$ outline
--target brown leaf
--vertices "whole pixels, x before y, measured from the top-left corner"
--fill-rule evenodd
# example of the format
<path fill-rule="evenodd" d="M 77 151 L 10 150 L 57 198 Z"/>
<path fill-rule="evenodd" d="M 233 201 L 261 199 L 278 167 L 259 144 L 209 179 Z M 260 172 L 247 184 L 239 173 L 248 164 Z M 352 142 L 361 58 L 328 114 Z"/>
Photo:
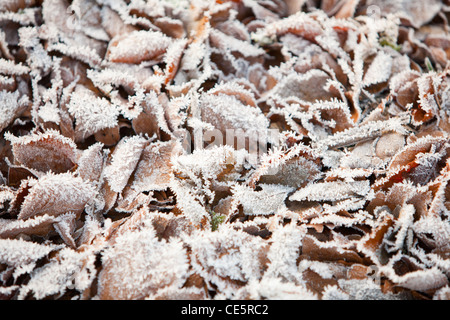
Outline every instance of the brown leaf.
<path fill-rule="evenodd" d="M 32 236 L 46 236 L 53 229 L 53 225 L 59 221 L 59 217 L 51 216 L 46 214 L 46 215 L 30 218 L 26 220 L 4 219 L 0 219 L 0 239 L 13 239 L 23 235 Z"/>
<path fill-rule="evenodd" d="M 106 128 L 99 131 L 94 134 L 96 141 L 100 142 L 106 146 L 112 146 L 118 143 L 120 139 L 120 129 L 119 125 L 117 125 L 111 128 Z"/>
<path fill-rule="evenodd" d="M 69 212 L 72 212 L 78 215 L 83 211 L 87 202 L 91 200 L 95 193 L 94 189 L 91 185 L 80 178 L 68 173 L 59 174 L 57 175 L 50 173 L 36 180 L 27 180 L 29 185 L 28 192 L 25 197 L 19 211 L 18 219 L 26 219 L 45 214 L 56 216 Z"/>
<path fill-rule="evenodd" d="M 139 192 L 147 191 L 162 190 L 167 189 L 169 185 L 172 173 L 172 167 L 171 158 L 176 155 L 181 153 L 180 145 L 174 141 L 167 142 L 152 143 L 145 147 L 141 155 L 139 162 L 136 167 L 133 181 L 131 184 L 131 188 Z"/>
<path fill-rule="evenodd" d="M 325 243 L 321 246 L 321 242 L 315 239 L 314 237 L 308 235 L 303 238 L 300 259 L 304 259 L 322 261 L 342 261 L 358 263 L 363 264 L 363 259 L 356 253 L 358 252 L 352 250 L 341 248 L 336 244 L 330 243 Z"/>
<path fill-rule="evenodd" d="M 130 32 L 132 33 L 118 35 L 111 40 L 109 44 L 106 56 L 110 61 L 120 63 L 129 63 L 138 64 L 144 61 L 152 61 L 150 60 L 160 61 L 163 55 L 171 42 L 171 39 L 159 32 L 141 30 Z"/>
<path fill-rule="evenodd" d="M 378 250 L 383 241 L 385 235 L 389 228 L 394 224 L 394 220 L 392 216 L 388 214 L 385 214 L 378 219 L 377 227 L 372 230 L 371 233 L 362 238 L 358 248 L 363 248 L 363 250 L 368 250 L 374 252 Z"/>
<path fill-rule="evenodd" d="M 52 171 L 56 173 L 60 173 L 65 172 L 73 168 L 76 162 L 77 150 L 75 143 L 70 139 L 63 136 L 57 131 L 50 130 L 43 133 L 28 135 L 20 137 L 8 136 L 12 144 L 12 150 L 14 157 L 14 159 L 17 163 L 42 172 Z"/>
<path fill-rule="evenodd" d="M 77 162 L 78 165 L 77 172 L 84 180 L 96 181 L 100 180 L 101 175 L 104 165 L 105 160 L 103 152 L 103 143 L 97 143 L 92 145 L 87 149 L 82 152 Z"/>
<path fill-rule="evenodd" d="M 346 0 L 342 6 L 339 10 L 335 15 L 336 18 L 340 19 L 353 17 L 355 13 L 357 7 L 360 1 L 361 0 Z"/>

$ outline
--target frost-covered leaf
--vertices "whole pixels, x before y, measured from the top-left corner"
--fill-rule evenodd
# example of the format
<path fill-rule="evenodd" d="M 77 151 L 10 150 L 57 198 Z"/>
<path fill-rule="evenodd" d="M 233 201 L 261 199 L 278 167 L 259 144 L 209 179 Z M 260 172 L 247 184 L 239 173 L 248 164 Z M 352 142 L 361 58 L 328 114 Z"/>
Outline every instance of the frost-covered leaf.
<path fill-rule="evenodd" d="M 284 163 L 280 164 L 278 168 L 269 169 L 268 174 L 262 175 L 260 179 L 260 183 L 273 184 L 281 184 L 289 186 L 296 188 L 300 187 L 307 183 L 312 179 L 320 173 L 320 167 L 314 162 L 301 157 L 288 160 Z"/>
<path fill-rule="evenodd" d="M 159 32 L 146 31 L 142 30 L 140 31 L 134 31 L 128 34 L 123 35 L 119 35 L 112 39 L 108 48 L 107 57 L 111 62 L 130 63 L 138 64 L 144 61 L 155 60 L 161 59 L 161 57 L 165 52 L 171 42 L 171 39 Z"/>
<path fill-rule="evenodd" d="M 330 78 L 328 74 L 322 70 L 314 69 L 304 74 L 293 73 L 286 77 L 273 88 L 273 93 L 285 98 L 296 97 L 302 101 L 315 102 L 319 100 L 325 101 L 330 100 L 335 97 L 334 94 L 326 89 L 327 82 Z"/>
<path fill-rule="evenodd" d="M 284 205 L 284 201 L 289 193 L 294 190 L 293 188 L 277 185 L 272 185 L 260 184 L 262 191 L 255 191 L 249 187 L 238 185 L 234 186 L 232 190 L 234 194 L 234 199 L 243 206 L 244 213 L 248 215 L 263 215 L 276 213 L 279 208 Z"/>
<path fill-rule="evenodd" d="M 207 94 L 203 95 L 200 103 L 201 113 L 201 120 L 211 124 L 225 135 L 228 128 L 229 129 L 234 130 L 241 129 L 245 131 L 256 130 L 265 130 L 269 124 L 267 119 L 258 108 L 246 105 L 233 96 L 221 94 L 216 95 Z"/>
<path fill-rule="evenodd" d="M 318 146 L 327 146 L 330 148 L 334 148 L 342 146 L 346 146 L 362 141 L 366 141 L 370 139 L 375 137 L 380 136 L 384 133 L 393 132 L 404 134 L 408 131 L 402 126 L 407 123 L 407 119 L 403 118 L 392 118 L 386 121 L 381 121 L 371 122 L 367 124 L 358 127 L 352 128 L 346 130 L 335 134 L 327 139 L 318 142 Z"/>
<path fill-rule="evenodd" d="M 35 263 L 39 259 L 46 256 L 51 252 L 57 249 L 59 247 L 52 245 L 43 245 L 27 241 L 22 240 L 4 239 L 0 239 L 0 263 L 15 267 L 20 267 L 26 264 Z"/>
<path fill-rule="evenodd" d="M 13 155 L 16 162 L 27 167 L 44 172 L 50 171 L 57 173 L 65 172 L 73 168 L 76 162 L 77 148 L 74 142 L 69 138 L 64 137 L 57 131 L 50 130 L 43 133 L 39 133 L 20 137 L 16 137 L 10 134 L 6 134 L 5 138 L 11 142 Z"/>
<path fill-rule="evenodd" d="M 155 76 L 152 71 L 139 65 L 121 64 L 114 64 L 99 70 L 95 69 L 90 69 L 86 72 L 89 79 L 91 79 L 94 84 L 103 91 L 109 93 L 110 97 L 116 101 L 126 100 L 119 95 L 117 98 L 118 93 L 115 89 L 121 86 L 130 92 L 137 90 L 141 87 L 148 89 L 155 89 L 159 86 L 154 86 L 153 84 L 158 82 L 160 76 Z"/>
<path fill-rule="evenodd" d="M 391 74 L 391 71 L 393 60 L 391 56 L 381 51 L 373 60 L 364 76 L 363 82 L 365 86 L 369 86 L 375 84 L 384 82 L 388 80 Z"/>
<path fill-rule="evenodd" d="M 50 260 L 50 262 L 39 268 L 34 270 L 28 283 L 20 289 L 18 299 L 25 299 L 29 294 L 38 299 L 42 299 L 49 296 L 62 294 L 69 289 L 74 289 L 81 293 L 90 286 L 96 274 L 94 263 L 95 261 L 95 255 L 89 251 L 77 252 L 69 248 L 66 248 L 59 251 L 57 255 Z"/>
<path fill-rule="evenodd" d="M 272 37 L 276 35 L 279 36 L 288 33 L 292 33 L 300 36 L 310 41 L 314 41 L 316 37 L 322 34 L 323 30 L 320 25 L 318 21 L 302 12 L 299 12 L 284 19 L 273 22 L 257 32 L 252 36 L 253 40 L 258 42 L 262 42 L 266 39 Z"/>
<path fill-rule="evenodd" d="M 1 74 L 14 75 L 21 75 L 26 74 L 31 71 L 30 70 L 29 68 L 21 64 L 16 64 L 12 61 L 1 58 L 0 61 L 0 72 Z"/>
<path fill-rule="evenodd" d="M 404 299 L 401 294 L 397 295 L 390 293 L 384 293 L 379 286 L 375 283 L 373 279 L 352 279 L 348 280 L 342 279 L 338 281 L 340 286 L 345 293 L 347 293 L 350 299 L 359 300 L 400 300 Z"/>
<path fill-rule="evenodd" d="M 87 149 L 82 152 L 77 161 L 78 167 L 77 172 L 84 180 L 99 181 L 101 176 L 105 161 L 103 151 L 103 143 L 97 143 L 92 145 Z"/>
<path fill-rule="evenodd" d="M 88 89 L 82 86 L 77 86 L 71 96 L 70 102 L 67 107 L 69 112 L 75 119 L 75 129 L 77 133 L 78 139 L 84 139 L 93 134 L 103 129 L 115 127 L 118 123 L 117 118 L 119 114 L 117 108 L 104 98 L 100 98 Z"/>
<path fill-rule="evenodd" d="M 3 209 L 5 209 L 6 204 L 14 198 L 15 194 L 12 189 L 2 186 L 4 187 L 0 187 L 0 210 Z"/>
<path fill-rule="evenodd" d="M 70 211 L 80 215 L 88 202 L 95 194 L 94 188 L 88 183 L 70 173 L 57 174 L 49 173 L 36 180 L 33 179 L 29 181 L 29 190 L 20 208 L 19 219 L 27 219 L 36 216 L 46 214 L 55 216 L 66 213 Z"/>
<path fill-rule="evenodd" d="M 74 239 L 73 236 L 74 231 L 76 227 L 76 215 L 73 213 L 69 212 L 69 213 L 62 215 L 57 218 L 59 218 L 54 225 L 55 230 L 60 236 L 66 245 L 74 249 L 76 248 L 76 244 Z"/>
<path fill-rule="evenodd" d="M 186 251 L 183 247 L 182 242 L 176 240 L 168 242 L 164 240 L 159 241 L 152 226 L 144 224 L 142 229 L 124 233 L 115 239 L 114 245 L 113 245 L 102 252 L 102 260 L 103 268 L 99 275 L 99 288 L 98 297 L 101 299 L 128 300 L 143 299 L 155 293 L 160 289 L 168 287 L 181 288 L 188 274 L 188 259 Z"/>
<path fill-rule="evenodd" d="M 375 150 L 376 155 L 382 159 L 387 159 L 395 155 L 405 144 L 405 138 L 403 134 L 395 133 L 389 133 L 384 135 L 378 140 L 376 145 Z"/>
<path fill-rule="evenodd" d="M 249 185 L 252 186 L 259 180 L 264 183 L 271 183 L 275 184 L 279 183 L 283 180 L 282 184 L 298 187 L 315 177 L 319 173 L 320 167 L 318 154 L 308 147 L 301 143 L 300 143 L 285 151 L 283 148 L 274 148 L 268 151 L 268 153 L 262 155 L 260 161 L 258 168 L 255 170 L 249 180 Z"/>
<path fill-rule="evenodd" d="M 226 50 L 238 52 L 245 57 L 253 57 L 260 56 L 264 54 L 264 50 L 258 47 L 252 45 L 248 42 L 239 40 L 234 37 L 229 36 L 219 31 L 215 30 L 210 33 L 210 40 L 212 44 L 222 50 Z"/>
<path fill-rule="evenodd" d="M 288 198 L 292 201 L 301 201 L 305 200 L 312 201 L 334 201 L 346 199 L 352 197 L 364 196 L 368 194 L 370 190 L 370 186 L 369 181 L 361 181 L 347 182 L 338 181 L 334 182 L 327 182 L 311 184 L 299 190 L 292 195 Z"/>
<path fill-rule="evenodd" d="M 138 192 L 167 189 L 170 183 L 172 168 L 172 157 L 180 153 L 181 151 L 180 145 L 175 142 L 168 142 L 162 143 L 155 143 L 147 145 L 143 150 L 138 164 L 134 173 L 134 179 L 130 187 Z"/>
<path fill-rule="evenodd" d="M 0 219 L 0 238 L 6 239 L 8 238 L 13 239 L 20 235 L 33 235 L 46 236 L 52 228 L 54 223 L 59 222 L 59 218 L 52 215 L 44 214 L 44 215 L 31 218 L 23 220 Z"/>
<path fill-rule="evenodd" d="M 277 277 L 291 282 L 295 282 L 298 280 L 299 276 L 297 264 L 297 259 L 300 254 L 302 241 L 306 233 L 306 228 L 302 226 L 300 228 L 294 224 L 289 224 L 289 225 L 275 229 L 272 235 L 272 239 L 273 243 L 270 248 L 267 257 L 270 262 L 266 273 L 265 273 L 264 277 Z"/>
<path fill-rule="evenodd" d="M 15 118 L 19 116 L 26 108 L 28 106 L 29 100 L 27 96 L 21 96 L 19 91 L 10 92 L 3 90 L 0 93 L 0 131 L 3 131 L 7 126 L 13 122 Z"/>
<path fill-rule="evenodd" d="M 247 286 L 243 288 L 241 294 L 243 298 L 258 300 L 264 299 L 273 300 L 318 300 L 318 297 L 304 286 L 299 285 L 289 282 L 284 282 L 279 278 L 264 277 L 261 281 L 251 281 Z"/>
<path fill-rule="evenodd" d="M 264 264 L 264 259 L 266 246 L 260 239 L 250 236 L 242 231 L 236 231 L 230 228 L 220 228 L 216 231 L 211 231 L 204 236 L 199 233 L 188 241 L 192 249 L 190 256 L 194 270 L 204 278 L 209 286 L 217 286 L 221 293 L 226 297 L 231 298 L 239 286 L 238 283 L 259 279 L 261 270 Z"/>
<path fill-rule="evenodd" d="M 442 287 L 448 284 L 448 279 L 441 271 L 436 268 L 430 268 L 432 269 L 414 271 L 402 276 L 398 276 L 392 272 L 389 274 L 394 282 L 398 285 L 409 289 L 416 290 L 424 291 Z"/>
<path fill-rule="evenodd" d="M 301 257 L 309 260 L 316 261 L 337 261 L 342 260 L 355 263 L 363 263 L 363 260 L 359 254 L 355 251 L 353 247 L 348 240 L 342 239 L 337 239 L 334 241 L 320 241 L 314 237 L 310 236 L 305 236 L 302 242 Z"/>
<path fill-rule="evenodd" d="M 213 146 L 212 148 L 196 150 L 190 155 L 181 155 L 173 159 L 173 163 L 175 175 L 181 177 L 183 180 L 188 178 L 197 184 L 210 179 L 230 180 L 239 176 L 239 171 L 242 170 L 247 154 L 244 150 L 235 151 L 231 146 Z"/>
<path fill-rule="evenodd" d="M 450 244 L 448 240 L 450 235 L 450 227 L 447 221 L 435 216 L 428 217 L 423 217 L 419 220 L 414 223 L 413 228 L 414 231 L 421 235 L 429 234 L 432 235 L 432 241 L 431 241 L 438 250 L 446 251 L 450 249 Z"/>
<path fill-rule="evenodd" d="M 383 14 L 396 13 L 403 18 L 407 19 L 409 23 L 416 27 L 419 27 L 428 22 L 439 12 L 442 6 L 441 1 L 437 0 L 433 0 L 426 3 L 418 0 L 409 1 L 405 2 L 400 0 L 391 1 L 383 0 L 370 0 L 365 4 L 368 6 L 376 6 L 379 10 L 379 14 Z"/>
<path fill-rule="evenodd" d="M 111 187 L 112 190 L 116 192 L 121 192 L 126 185 L 139 160 L 147 142 L 147 140 L 138 136 L 122 139 L 115 148 L 113 153 L 111 155 L 111 162 L 105 167 L 104 172 L 105 177 Z"/>

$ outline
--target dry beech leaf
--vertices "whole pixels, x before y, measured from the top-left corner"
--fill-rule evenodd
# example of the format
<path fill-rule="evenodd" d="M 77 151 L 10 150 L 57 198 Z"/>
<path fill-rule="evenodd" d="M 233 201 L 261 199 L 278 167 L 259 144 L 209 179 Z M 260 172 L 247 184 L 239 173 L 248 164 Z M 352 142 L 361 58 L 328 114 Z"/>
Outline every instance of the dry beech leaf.
<path fill-rule="evenodd" d="M 181 149 L 178 143 L 170 141 L 171 142 L 164 142 L 152 143 L 146 146 L 143 150 L 138 164 L 134 173 L 134 178 L 130 187 L 138 192 L 159 190 L 163 190 L 169 187 L 172 174 L 172 157 L 181 154 Z"/>
<path fill-rule="evenodd" d="M 222 94 L 215 95 L 210 94 L 202 96 L 201 107 L 201 119 L 205 122 L 212 124 L 216 128 L 221 131 L 224 137 L 226 136 L 226 130 L 230 128 L 241 129 L 246 131 L 252 129 L 265 130 L 268 126 L 268 121 L 259 109 L 253 107 L 242 103 L 242 102 L 233 96 Z M 249 119 L 253 119 L 250 122 Z"/>
<path fill-rule="evenodd" d="M 111 155 L 111 162 L 105 166 L 104 173 L 105 177 L 111 187 L 112 190 L 116 192 L 121 192 L 126 185 L 140 158 L 142 151 L 147 143 L 146 139 L 137 136 L 126 139 L 122 139 L 116 147 Z"/>
<path fill-rule="evenodd" d="M 200 0 L 73 0 L 17 1 L 0 3 L 0 299 L 205 299 L 448 299 L 450 180 L 450 69 L 448 63 L 450 44 L 445 24 L 449 1 L 325 0 L 204 1 Z"/>
<path fill-rule="evenodd" d="M 382 159 L 390 158 L 396 154 L 400 149 L 404 147 L 405 143 L 405 138 L 403 135 L 396 133 L 389 133 L 382 136 L 378 141 L 375 148 L 376 155 Z"/>
<path fill-rule="evenodd" d="M 23 9 L 29 6 L 31 6 L 35 4 L 35 2 L 34 0 L 28 1 L 23 0 L 19 0 L 19 1 L 10 2 L 6 2 L 0 7 L 2 11 L 18 11 L 19 9 Z"/>
<path fill-rule="evenodd" d="M 156 60 L 161 59 L 161 57 L 165 52 L 171 42 L 171 39 L 159 32 L 133 31 L 132 33 L 119 35 L 112 39 L 109 45 L 107 55 L 106 55 L 109 60 L 113 62 L 128 63 L 133 63 L 138 64 L 144 61 Z"/>
<path fill-rule="evenodd" d="M 87 149 L 83 151 L 77 160 L 78 167 L 77 168 L 77 172 L 83 180 L 99 181 L 101 176 L 104 165 L 105 160 L 103 152 L 103 143 L 97 143 L 92 145 Z"/>
<path fill-rule="evenodd" d="M 70 247 L 75 249 L 77 246 L 73 237 L 73 233 L 76 227 L 76 215 L 73 213 L 69 213 L 59 216 L 59 217 L 58 221 L 53 225 L 56 231 L 60 236 L 65 243 Z"/>
<path fill-rule="evenodd" d="M 53 224 L 58 222 L 60 219 L 57 217 L 46 214 L 44 215 L 24 220 L 18 220 L 0 219 L 0 238 L 5 239 L 10 238 L 12 239 L 17 237 L 20 235 L 34 235 L 43 236 L 47 235 L 52 228 Z"/>
<path fill-rule="evenodd" d="M 130 33 L 137 30 L 134 26 L 127 24 L 122 20 L 120 16 L 116 11 L 112 10 L 110 6 L 104 5 L 106 6 L 102 6 L 101 11 L 102 18 L 101 22 L 103 26 L 106 33 L 112 38 L 113 38 L 121 34 L 125 34 Z"/>
<path fill-rule="evenodd" d="M 107 146 L 111 146 L 116 144 L 119 142 L 120 138 L 120 130 L 119 125 L 116 125 L 115 127 L 102 129 L 98 131 L 94 134 L 95 139 L 100 143 L 101 143 Z"/>
<path fill-rule="evenodd" d="M 189 240 L 192 250 L 190 254 L 194 270 L 200 274 L 206 280 L 207 286 L 217 286 L 225 296 L 232 297 L 240 282 L 246 282 L 260 277 L 260 271 L 265 262 L 265 255 L 266 247 L 262 240 L 251 236 L 244 232 L 223 228 L 211 234 L 208 238 L 197 235 Z M 250 262 L 249 264 L 244 264 L 244 260 Z M 252 259 L 247 258 L 252 257 Z"/>
<path fill-rule="evenodd" d="M 4 136 L 12 143 L 12 150 L 14 157 L 14 161 L 29 168 L 43 172 L 51 171 L 55 173 L 62 173 L 71 170 L 75 165 L 77 161 L 77 148 L 73 140 L 65 137 L 56 131 L 49 130 L 43 133 L 39 133 L 32 135 L 17 137 L 10 135 Z"/>
<path fill-rule="evenodd" d="M 77 140 L 83 140 L 91 135 L 96 133 L 101 130 L 115 127 L 117 123 L 118 112 L 117 108 L 106 99 L 97 97 L 92 91 L 83 86 L 77 85 L 73 93 L 72 93 L 70 101 L 67 107 L 68 111 L 75 119 L 75 131 Z"/>
<path fill-rule="evenodd" d="M 69 212 L 73 212 L 79 215 L 84 209 L 86 205 L 94 195 L 95 191 L 91 185 L 70 173 L 57 174 L 49 173 L 36 180 L 32 179 L 28 181 L 29 187 L 28 192 L 20 208 L 18 219 L 27 219 L 36 216 L 46 214 L 55 216 Z"/>
<path fill-rule="evenodd" d="M 336 14 L 335 17 L 338 18 L 346 18 L 353 17 L 355 13 L 357 7 L 360 1 L 361 0 L 346 0 L 340 9 Z"/>
<path fill-rule="evenodd" d="M 188 267 L 188 259 L 186 251 L 180 241 L 175 240 L 167 242 L 166 240 L 159 241 L 152 226 L 141 221 L 141 230 L 125 230 L 119 234 L 114 239 L 114 244 L 103 252 L 102 259 L 104 266 L 99 276 L 99 289 L 98 298 L 103 299 L 143 299 L 152 294 L 156 294 L 158 290 L 168 287 L 180 288 L 187 277 Z M 147 270 L 147 274 L 143 279 L 141 276 L 141 268 Z M 138 260 L 138 265 L 132 262 Z"/>
<path fill-rule="evenodd" d="M 8 170 L 8 185 L 12 186 L 13 187 L 17 187 L 21 184 L 22 180 L 24 180 L 30 177 L 34 178 L 38 178 L 41 174 L 41 173 L 35 170 L 19 165 L 11 165 L 10 163 Z"/>
<path fill-rule="evenodd" d="M 377 250 L 382 242 L 384 237 L 388 230 L 393 224 L 393 218 L 389 214 L 385 214 L 381 216 L 380 215 L 379 220 L 378 226 L 363 238 L 360 241 L 359 245 L 359 250 L 363 251 L 363 252 L 367 250 L 372 252 Z"/>
<path fill-rule="evenodd" d="M 394 168 L 398 166 L 403 166 L 411 164 L 416 160 L 419 154 L 424 154 L 429 152 L 433 149 L 435 150 L 445 144 L 446 139 L 442 138 L 424 137 L 411 144 L 406 146 L 395 155 L 392 160 L 390 164 L 390 168 Z"/>
<path fill-rule="evenodd" d="M 216 95 L 224 94 L 226 95 L 233 96 L 240 100 L 243 104 L 252 106 L 256 108 L 256 103 L 255 98 L 252 92 L 243 86 L 236 83 L 226 83 L 217 85 L 212 89 L 207 92 Z"/>
<path fill-rule="evenodd" d="M 440 11 L 442 5 L 441 1 L 437 0 L 433 0 L 426 3 L 416 0 L 405 2 L 398 0 L 393 1 L 381 0 L 370 0 L 365 4 L 369 6 L 372 5 L 377 6 L 380 10 L 380 14 L 398 13 L 401 17 L 406 19 L 409 23 L 415 27 L 419 27 L 433 19 L 436 14 Z"/>
<path fill-rule="evenodd" d="M 166 119 L 164 115 L 164 108 L 160 101 L 164 98 L 159 98 L 154 94 L 150 94 L 144 102 L 142 106 L 142 111 L 137 117 L 132 120 L 132 126 L 134 131 L 138 134 L 146 134 L 150 137 L 155 134 L 159 137 L 161 135 L 160 130 L 166 131 L 171 131 L 167 128 Z"/>
<path fill-rule="evenodd" d="M 186 46 L 188 41 L 186 39 L 182 39 L 177 41 L 172 42 L 167 49 L 166 54 L 164 58 L 164 62 L 166 63 L 166 68 L 164 72 L 165 77 L 164 82 L 165 85 L 169 84 L 174 78 L 178 70 L 180 64 L 183 51 Z"/>
<path fill-rule="evenodd" d="M 311 184 L 299 190 L 292 195 L 288 198 L 292 201 L 300 201 L 304 200 L 313 201 L 334 201 L 341 200 L 356 196 L 364 196 L 368 194 L 370 189 L 369 181 L 361 181 L 347 182 L 338 181 L 334 182 L 327 182 L 321 183 Z"/>
<path fill-rule="evenodd" d="M 28 105 L 29 100 L 27 96 L 21 96 L 19 90 L 13 91 L 15 92 L 10 92 L 5 90 L 1 90 L 0 93 L 0 131 L 2 131 L 17 117 L 24 111 Z"/>

